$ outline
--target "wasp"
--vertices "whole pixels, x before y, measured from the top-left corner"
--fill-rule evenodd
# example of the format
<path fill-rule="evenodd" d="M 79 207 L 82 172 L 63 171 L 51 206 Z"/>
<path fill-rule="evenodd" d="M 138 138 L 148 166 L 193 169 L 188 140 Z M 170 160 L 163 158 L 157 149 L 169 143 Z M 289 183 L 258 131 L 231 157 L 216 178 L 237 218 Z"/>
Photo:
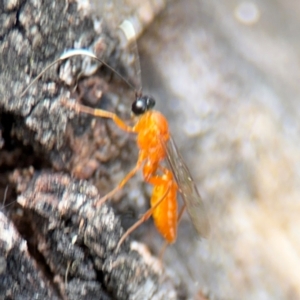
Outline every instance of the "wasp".
<path fill-rule="evenodd" d="M 155 99 L 140 92 L 136 92 L 135 100 L 132 104 L 131 111 L 137 121 L 132 127 L 128 125 L 114 113 L 104 110 L 90 107 L 77 103 L 71 103 L 63 99 L 61 104 L 79 113 L 85 113 L 96 117 L 100 117 L 110 119 L 121 129 L 125 131 L 136 135 L 136 141 L 139 152 L 136 165 L 114 189 L 97 201 L 96 206 L 100 206 L 117 192 L 122 189 L 127 182 L 140 170 L 142 170 L 144 181 L 152 185 L 153 189 L 150 204 L 150 209 L 134 224 L 123 234 L 117 246 L 117 250 L 131 232 L 152 216 L 157 229 L 168 244 L 173 243 L 176 239 L 178 222 L 186 208 L 196 230 L 202 238 L 208 236 L 210 227 L 202 199 L 198 191 L 195 183 L 171 135 L 167 119 L 161 112 L 154 110 L 155 103 Z M 100 62 L 115 72 L 131 86 L 123 77 L 103 61 L 97 57 L 92 52 L 81 49 L 76 49 L 68 51 L 42 71 L 23 92 L 21 96 L 25 94 L 31 85 L 42 76 L 42 74 L 59 61 L 78 55 L 85 55 Z M 179 193 L 185 202 L 178 214 L 177 198 Z M 167 161 L 167 167 L 162 163 Z"/>

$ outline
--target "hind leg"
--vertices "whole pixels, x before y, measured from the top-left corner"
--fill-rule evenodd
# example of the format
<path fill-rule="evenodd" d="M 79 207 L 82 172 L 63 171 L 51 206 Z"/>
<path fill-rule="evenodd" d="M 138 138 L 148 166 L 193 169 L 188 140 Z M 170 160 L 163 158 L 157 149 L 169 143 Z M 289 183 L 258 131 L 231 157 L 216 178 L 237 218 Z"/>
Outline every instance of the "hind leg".
<path fill-rule="evenodd" d="M 169 184 L 166 191 L 162 196 L 155 204 L 153 207 L 152 207 L 142 215 L 142 217 L 135 223 L 124 233 L 119 242 L 117 246 L 116 250 L 117 252 L 119 248 L 126 238 L 138 227 L 143 223 L 150 218 L 153 213 L 153 212 L 161 203 L 164 200 L 168 193 L 171 187 L 171 184 Z M 153 178 L 153 182 L 155 181 L 157 184 L 163 182 L 165 185 L 165 181 L 160 178 L 156 177 L 158 178 Z"/>

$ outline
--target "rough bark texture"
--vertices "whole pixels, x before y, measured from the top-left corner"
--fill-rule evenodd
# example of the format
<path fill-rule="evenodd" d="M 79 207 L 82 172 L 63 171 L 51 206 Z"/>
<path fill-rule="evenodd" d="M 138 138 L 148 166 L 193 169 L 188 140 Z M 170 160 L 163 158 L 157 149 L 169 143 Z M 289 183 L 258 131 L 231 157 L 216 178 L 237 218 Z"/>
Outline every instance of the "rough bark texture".
<path fill-rule="evenodd" d="M 129 244 L 126 240 L 117 253 L 116 246 L 123 232 L 119 221 L 112 209 L 103 204 L 99 209 L 95 209 L 94 203 L 99 197 L 97 189 L 85 181 L 78 181 L 71 179 L 68 175 L 48 173 L 37 173 L 31 177 L 29 173 L 15 172 L 12 181 L 17 183 L 18 203 L 21 215 L 10 209 L 10 217 L 22 232 L 27 241 L 30 253 L 28 253 L 26 243 L 15 230 L 10 220 L 1 213 L 1 237 L 2 265 L 0 279 L 1 295 L 15 299 L 27 299 L 31 297 L 53 299 L 55 294 L 57 298 L 70 299 L 169 299 L 176 298 L 176 294 L 172 287 L 172 282 L 167 277 L 163 276 L 160 264 L 154 259 L 149 261 L 136 251 L 130 251 Z"/>
<path fill-rule="evenodd" d="M 78 48 L 88 48 L 114 68 L 125 75 L 128 55 L 120 50 L 117 39 L 111 35 L 100 17 L 92 16 L 84 4 L 70 1 L 5 1 L 0 4 L 1 39 L 0 46 L 0 134 L 1 198 L 5 203 L 1 213 L 0 244 L 1 248 L 0 295 L 7 299 L 175 299 L 181 294 L 176 290 L 179 285 L 167 275 L 159 261 L 152 257 L 141 245 L 125 242 L 116 254 L 115 248 L 123 232 L 118 218 L 109 206 L 104 205 L 97 209 L 92 205 L 97 199 L 114 187 L 134 163 L 136 157 L 132 138 L 119 130 L 110 122 L 77 115 L 62 105 L 62 100 L 75 100 L 116 112 L 121 116 L 128 116 L 133 93 L 109 73 L 85 58 L 76 58 L 55 65 L 22 96 L 22 92 L 38 73 L 67 49 Z M 135 193 L 137 199 L 146 199 L 142 192 Z M 97 187 L 83 180 L 77 179 L 90 179 Z M 131 190 L 139 190 L 132 181 Z M 122 193 L 118 193 L 117 199 L 121 199 Z M 116 91 L 122 96 L 122 103 Z"/>

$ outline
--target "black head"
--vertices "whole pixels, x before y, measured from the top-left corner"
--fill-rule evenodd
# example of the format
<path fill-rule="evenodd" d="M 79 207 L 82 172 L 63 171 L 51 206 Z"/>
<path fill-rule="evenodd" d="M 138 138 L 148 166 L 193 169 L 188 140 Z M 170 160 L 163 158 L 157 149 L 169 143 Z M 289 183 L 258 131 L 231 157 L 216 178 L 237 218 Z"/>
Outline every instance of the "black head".
<path fill-rule="evenodd" d="M 155 106 L 155 101 L 152 97 L 144 95 L 145 96 L 137 97 L 136 99 L 132 104 L 132 113 L 137 116 L 140 115 L 144 114 L 147 111 L 151 109 Z"/>

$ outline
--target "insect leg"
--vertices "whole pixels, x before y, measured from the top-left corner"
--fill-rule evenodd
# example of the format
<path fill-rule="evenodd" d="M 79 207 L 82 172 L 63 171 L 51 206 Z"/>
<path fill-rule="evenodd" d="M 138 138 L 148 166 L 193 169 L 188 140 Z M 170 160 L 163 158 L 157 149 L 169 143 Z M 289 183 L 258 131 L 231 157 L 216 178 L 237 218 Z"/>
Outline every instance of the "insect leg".
<path fill-rule="evenodd" d="M 135 174 L 141 167 L 144 160 L 145 159 L 144 154 L 143 152 L 140 152 L 138 160 L 136 164 L 136 165 L 114 189 L 101 198 L 96 202 L 96 207 L 98 207 L 102 205 L 106 200 L 114 195 L 117 191 L 121 190 L 124 186 Z"/>
<path fill-rule="evenodd" d="M 116 125 L 123 130 L 129 132 L 135 132 L 134 128 L 129 126 L 125 123 L 115 114 L 111 112 L 100 109 L 96 109 L 86 106 L 76 103 L 72 103 L 65 101 L 67 100 L 62 100 L 62 104 L 67 107 L 71 109 L 76 111 L 78 113 L 84 113 L 92 115 L 98 117 L 107 118 L 113 120 Z"/>
<path fill-rule="evenodd" d="M 171 182 L 168 186 L 168 188 L 165 193 L 157 203 L 143 214 L 140 219 L 129 228 L 123 235 L 118 243 L 116 250 L 117 251 L 126 238 L 138 227 L 144 222 L 150 218 L 154 211 L 164 199 L 168 193 L 170 189 L 171 185 Z M 159 179 L 161 178 L 157 178 L 155 179 Z"/>

